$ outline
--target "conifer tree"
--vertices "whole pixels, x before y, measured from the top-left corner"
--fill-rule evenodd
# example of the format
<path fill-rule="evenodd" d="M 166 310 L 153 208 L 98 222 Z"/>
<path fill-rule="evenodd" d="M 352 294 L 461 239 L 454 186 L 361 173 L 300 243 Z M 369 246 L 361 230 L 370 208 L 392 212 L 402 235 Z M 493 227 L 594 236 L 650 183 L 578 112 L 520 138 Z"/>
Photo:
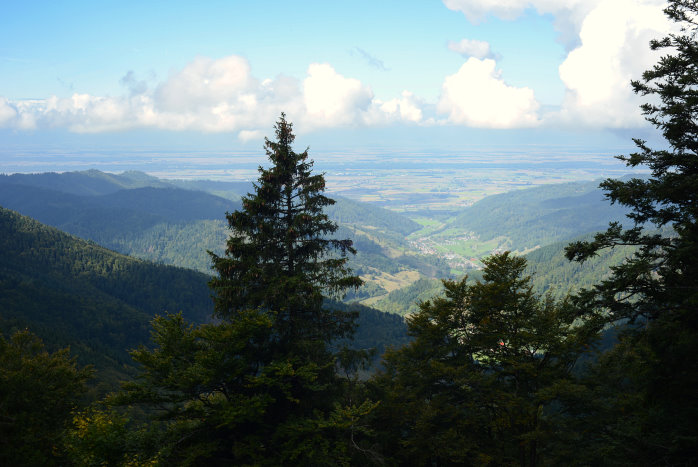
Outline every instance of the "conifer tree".
<path fill-rule="evenodd" d="M 265 149 L 272 166 L 267 169 L 259 167 L 260 175 L 254 192 L 242 198 L 243 209 L 227 215 L 231 236 L 228 241 L 225 256 L 221 257 L 211 253 L 214 268 L 218 275 L 210 284 L 215 293 L 215 312 L 218 317 L 232 320 L 239 311 L 259 307 L 277 312 L 276 331 L 281 342 L 290 343 L 311 339 L 327 342 L 345 335 L 352 329 L 354 316 L 349 313 L 323 309 L 323 296 L 338 297 L 347 289 L 361 285 L 361 280 L 346 267 L 347 253 L 355 253 L 351 241 L 327 238 L 339 228 L 322 210 L 335 202 L 324 195 L 325 183 L 323 174 L 312 174 L 313 162 L 308 159 L 308 149 L 301 153 L 294 152 L 292 146 L 295 136 L 283 113 L 275 126 L 276 141 L 265 139 Z"/>
<path fill-rule="evenodd" d="M 0 465 L 14 466 L 65 465 L 62 438 L 71 421 L 71 412 L 77 408 L 82 397 L 87 390 L 86 382 L 93 374 L 91 367 L 79 368 L 74 357 L 70 357 L 68 348 L 49 353 L 40 339 L 28 331 L 17 331 L 8 340 L 0 333 Z"/>
<path fill-rule="evenodd" d="M 372 381 L 382 400 L 374 419 L 384 451 L 402 465 L 539 465 L 554 429 L 550 413 L 558 398 L 558 389 L 572 381 L 571 369 L 583 348 L 584 338 L 572 325 L 576 315 L 568 303 L 537 296 L 532 292 L 530 277 L 524 275 L 526 260 L 504 252 L 484 260 L 483 280 L 471 284 L 466 277 L 460 281 L 444 281 L 445 296 L 422 303 L 419 312 L 407 318 L 409 332 L 414 338 L 412 343 L 399 350 L 386 353 L 385 371 Z"/>
<path fill-rule="evenodd" d="M 346 465 L 356 453 L 353 435 L 361 430 L 355 424 L 376 406 L 369 402 L 353 403 L 344 397 L 348 382 L 340 377 L 331 341 L 347 335 L 353 330 L 354 316 L 351 312 L 326 310 L 323 297 L 339 295 L 348 287 L 361 285 L 346 266 L 346 254 L 354 252 L 350 241 L 327 238 L 338 228 L 322 211 L 334 201 L 324 196 L 324 175 L 313 175 L 307 152 L 294 153 L 292 127 L 283 114 L 276 125 L 276 141 L 265 140 L 272 167 L 261 169 L 254 193 L 243 198 L 243 209 L 227 215 L 232 233 L 223 257 L 212 254 L 213 267 L 219 275 L 211 280 L 218 322 L 195 326 L 183 321 L 181 314 L 155 318 L 153 325 L 154 350 L 143 346 L 131 354 L 143 368 L 137 381 L 125 383 L 123 391 L 110 400 L 117 405 L 136 404 L 147 406 L 153 417 L 135 457 L 174 465 Z"/>
<path fill-rule="evenodd" d="M 686 465 L 696 462 L 692 452 L 698 442 L 696 389 L 698 381 L 698 248 L 698 3 L 694 0 L 670 0 L 664 13 L 681 27 L 680 32 L 650 42 L 650 49 L 669 52 L 651 69 L 644 72 L 641 80 L 631 82 L 634 92 L 652 98 L 641 107 L 648 122 L 661 131 L 666 143 L 664 149 L 653 149 L 644 141 L 635 139 L 639 151 L 628 156 L 619 156 L 629 167 L 646 166 L 652 171 L 648 179 L 633 178 L 627 181 L 609 179 L 601 184 L 610 200 L 630 208 L 629 216 L 635 223 L 634 228 L 624 229 L 617 223 L 595 237 L 594 241 L 574 243 L 567 248 L 567 258 L 584 261 L 601 249 L 621 245 L 635 245 L 638 251 L 597 286 L 580 294 L 579 301 L 592 311 L 586 315 L 600 328 L 611 323 L 630 323 L 621 335 L 620 343 L 602 358 L 590 381 L 594 396 L 581 409 L 582 423 L 594 431 L 592 444 L 600 459 L 609 462 L 609 455 L 617 455 L 616 461 L 661 465 Z"/>

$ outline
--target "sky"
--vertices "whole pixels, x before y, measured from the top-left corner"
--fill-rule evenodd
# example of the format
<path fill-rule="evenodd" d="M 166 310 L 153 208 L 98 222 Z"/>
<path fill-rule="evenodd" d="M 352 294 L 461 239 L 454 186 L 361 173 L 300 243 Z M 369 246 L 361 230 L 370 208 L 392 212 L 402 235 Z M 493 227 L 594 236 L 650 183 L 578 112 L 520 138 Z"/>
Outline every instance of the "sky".
<path fill-rule="evenodd" d="M 629 146 L 631 136 L 645 137 L 649 130 L 638 108 L 645 98 L 633 94 L 629 84 L 660 57 L 648 49 L 648 40 L 666 35 L 674 27 L 662 14 L 663 0 L 353 0 L 349 2 L 307 1 L 129 1 L 41 2 L 4 2 L 0 19 L 0 138 L 6 149 L 26 145 L 93 145 L 142 147 L 259 148 L 283 111 L 304 144 L 355 149 L 372 146 L 465 149 L 470 145 L 516 145 Z"/>

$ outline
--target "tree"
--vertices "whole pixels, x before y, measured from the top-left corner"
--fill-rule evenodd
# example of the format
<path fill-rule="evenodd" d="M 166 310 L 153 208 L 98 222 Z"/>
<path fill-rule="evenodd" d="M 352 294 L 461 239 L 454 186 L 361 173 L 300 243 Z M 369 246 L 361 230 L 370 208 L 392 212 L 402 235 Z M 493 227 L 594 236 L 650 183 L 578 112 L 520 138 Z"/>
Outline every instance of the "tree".
<path fill-rule="evenodd" d="M 623 264 L 613 268 L 612 275 L 593 288 L 580 294 L 579 301 L 586 306 L 599 328 L 612 323 L 628 323 L 619 345 L 603 359 L 601 368 L 626 368 L 625 378 L 606 378 L 617 382 L 616 399 L 607 399 L 605 411 L 615 411 L 616 423 L 606 425 L 607 438 L 631 446 L 639 462 L 674 463 L 688 462 L 698 439 L 695 423 L 698 412 L 694 391 L 698 383 L 698 371 L 695 356 L 698 351 L 698 157 L 698 3 L 694 0 L 670 0 L 665 12 L 669 18 L 681 26 L 680 32 L 650 42 L 651 50 L 669 50 L 653 68 L 644 72 L 641 80 L 631 82 L 635 92 L 652 98 L 641 107 L 647 120 L 661 132 L 667 144 L 666 149 L 652 149 L 642 140 L 634 139 L 639 151 L 628 156 L 618 156 L 630 167 L 645 165 L 652 171 L 648 179 L 608 180 L 602 183 L 609 201 L 629 207 L 635 226 L 627 230 L 615 223 L 591 242 L 576 242 L 567 248 L 567 258 L 583 262 L 601 249 L 622 245 L 635 245 L 638 251 Z M 637 401 L 633 411 L 625 410 L 623 398 Z M 633 435 L 628 438 L 613 436 L 619 432 Z"/>
<path fill-rule="evenodd" d="M 243 209 L 227 215 L 232 233 L 223 258 L 212 254 L 213 267 L 219 275 L 211 280 L 217 322 L 196 326 L 186 323 L 180 314 L 156 318 L 153 322 L 153 348 L 140 347 L 131 354 L 143 369 L 137 381 L 124 384 L 124 390 L 110 400 L 117 405 L 140 404 L 149 408 L 151 430 L 143 430 L 137 458 L 179 465 L 201 464 L 214 465 L 345 465 L 358 453 L 356 441 L 365 430 L 358 421 L 376 407 L 369 401 L 356 403 L 348 398 L 349 380 L 339 377 L 337 361 L 330 344 L 352 332 L 354 314 L 344 310 L 326 310 L 323 305 L 325 295 L 340 295 L 345 288 L 362 284 L 346 266 L 346 253 L 354 253 L 350 241 L 327 238 L 337 228 L 322 211 L 334 202 L 323 195 L 324 176 L 312 174 L 306 151 L 298 155 L 290 148 L 295 136 L 283 113 L 276 125 L 276 141 L 265 140 L 272 167 L 261 171 L 254 193 L 243 198 Z"/>
<path fill-rule="evenodd" d="M 249 194 L 242 199 L 243 210 L 226 215 L 231 231 L 224 258 L 211 253 L 214 268 L 218 275 L 210 284 L 215 293 L 215 314 L 221 318 L 234 319 L 236 312 L 257 307 L 276 311 L 276 330 L 280 341 L 285 344 L 310 340 L 325 342 L 342 337 L 351 331 L 355 316 L 350 313 L 323 309 L 323 296 L 337 297 L 349 288 L 358 288 L 363 282 L 346 267 L 347 252 L 355 254 L 351 240 L 339 240 L 326 237 L 336 231 L 338 227 L 322 210 L 336 202 L 324 196 L 325 182 L 323 174 L 311 174 L 313 162 L 308 160 L 308 149 L 301 153 L 294 152 L 291 146 L 295 138 L 291 126 L 283 113 L 275 126 L 276 141 L 265 140 L 265 149 L 272 165 L 269 169 L 259 168 L 260 175 L 253 194 Z"/>
<path fill-rule="evenodd" d="M 377 410 L 376 423 L 384 434 L 382 442 L 386 452 L 394 453 L 402 465 L 459 465 L 496 464 L 538 465 L 548 437 L 552 436 L 550 427 L 559 388 L 572 379 L 570 372 L 586 340 L 572 325 L 576 315 L 567 303 L 538 297 L 532 292 L 529 276 L 524 276 L 526 260 L 504 252 L 484 260 L 483 281 L 470 284 L 466 277 L 460 281 L 443 281 L 446 295 L 421 304 L 419 312 L 407 318 L 409 331 L 415 341 L 402 349 L 388 353 L 385 358 L 386 370 L 373 381 L 383 401 Z"/>
<path fill-rule="evenodd" d="M 75 358 L 69 357 L 69 349 L 63 349 L 53 353 L 48 353 L 40 339 L 27 331 L 17 331 L 8 341 L 0 334 L 0 465 L 61 465 L 64 461 L 62 452 L 63 436 L 71 421 L 71 412 L 76 409 L 81 397 L 86 391 L 86 383 L 93 371 L 89 368 L 78 368 Z"/>

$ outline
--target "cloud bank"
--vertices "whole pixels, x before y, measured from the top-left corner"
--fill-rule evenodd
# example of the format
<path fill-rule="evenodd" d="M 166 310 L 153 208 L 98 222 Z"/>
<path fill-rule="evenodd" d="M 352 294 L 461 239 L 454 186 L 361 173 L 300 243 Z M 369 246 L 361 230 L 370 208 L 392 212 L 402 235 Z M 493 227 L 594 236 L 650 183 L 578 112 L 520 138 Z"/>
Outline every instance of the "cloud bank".
<path fill-rule="evenodd" d="M 118 97 L 107 97 L 76 93 L 66 98 L 52 97 L 42 100 L 12 102 L 5 99 L 0 99 L 0 125 L 19 129 L 64 128 L 76 133 L 91 133 L 146 128 L 211 132 L 236 132 L 242 141 L 252 140 L 283 111 L 305 131 L 333 127 L 386 125 L 400 123 L 429 125 L 440 124 L 457 124 L 494 128 L 506 128 L 537 125 L 537 104 L 530 89 L 509 87 L 503 82 L 493 60 L 472 57 L 454 74 L 444 79 L 441 97 L 437 105 L 428 103 L 406 89 L 397 97 L 385 100 L 377 98 L 370 87 L 358 79 L 342 75 L 328 63 L 314 63 L 309 66 L 303 81 L 282 74 L 273 79 L 260 80 L 254 77 L 246 59 L 233 55 L 216 60 L 199 56 L 151 89 L 130 70 L 121 80 L 128 93 Z M 483 44 L 474 44 L 475 49 Z"/>
<path fill-rule="evenodd" d="M 543 123 L 619 128 L 640 126 L 645 123 L 638 106 L 644 101 L 632 92 L 629 85 L 631 79 L 636 79 L 659 59 L 659 53 L 650 51 L 647 45 L 650 39 L 658 38 L 677 28 L 666 19 L 662 11 L 667 3 L 663 0 L 442 0 L 449 9 L 462 12 L 470 22 L 476 23 L 486 20 L 488 15 L 507 20 L 514 20 L 530 8 L 541 14 L 551 14 L 554 18 L 554 25 L 560 34 L 559 39 L 568 49 L 568 54 L 559 68 L 559 77 L 565 86 L 566 92 L 560 111 L 547 115 Z"/>
<path fill-rule="evenodd" d="M 237 132 L 240 139 L 244 141 L 259 137 L 259 128 L 265 128 L 283 111 L 305 129 L 381 123 L 408 122 L 420 122 L 420 111 L 407 95 L 385 103 L 375 99 L 370 87 L 356 79 L 343 76 L 328 64 L 311 64 L 303 81 L 283 75 L 261 81 L 253 76 L 246 59 L 234 55 L 216 60 L 205 57 L 198 57 L 151 90 L 130 71 L 120 81 L 128 90 L 127 96 L 105 97 L 76 93 L 66 98 L 51 97 L 45 100 L 13 101 L 0 97 L 0 126 L 26 130 L 45 128 L 65 128 L 76 133 L 91 133 L 126 130 L 136 128 L 153 128 L 171 130 L 194 130 L 208 132 Z"/>
<path fill-rule="evenodd" d="M 488 59 L 482 60 L 472 57 L 454 74 L 446 77 L 442 89 L 442 94 L 437 107 L 440 112 L 448 114 L 448 122 L 475 127 L 492 128 L 510 128 L 535 126 L 539 124 L 537 113 L 539 106 L 531 89 L 508 86 L 501 78 L 501 72 L 497 70 L 494 60 Z"/>
<path fill-rule="evenodd" d="M 399 124 L 424 125 L 460 125 L 482 128 L 524 128 L 543 125 L 624 128 L 644 125 L 638 106 L 642 99 L 632 93 L 628 82 L 656 63 L 658 56 L 645 46 L 651 38 L 663 37 L 673 27 L 662 14 L 663 0 L 443 0 L 446 7 L 464 14 L 473 23 L 485 21 L 491 16 L 513 21 L 529 9 L 551 15 L 568 52 L 559 67 L 559 78 L 565 87 L 565 97 L 554 112 L 542 113 L 531 87 L 514 87 L 507 83 L 487 42 L 468 39 L 448 43 L 448 48 L 466 58 L 459 68 L 443 78 L 439 97 L 430 103 L 406 89 L 397 96 L 376 96 L 369 85 L 354 77 L 344 75 L 328 63 L 311 63 L 302 78 L 279 75 L 270 80 L 254 77 L 247 59 L 236 55 L 221 58 L 197 57 L 159 82 L 141 79 L 131 70 L 120 79 L 125 94 L 118 96 L 98 96 L 82 93 L 36 100 L 10 100 L 0 96 L 0 127 L 21 130 L 64 128 L 72 132 L 89 133 L 145 128 L 213 132 L 234 132 L 243 142 L 259 138 L 262 130 L 283 111 L 305 131 L 324 128 Z"/>

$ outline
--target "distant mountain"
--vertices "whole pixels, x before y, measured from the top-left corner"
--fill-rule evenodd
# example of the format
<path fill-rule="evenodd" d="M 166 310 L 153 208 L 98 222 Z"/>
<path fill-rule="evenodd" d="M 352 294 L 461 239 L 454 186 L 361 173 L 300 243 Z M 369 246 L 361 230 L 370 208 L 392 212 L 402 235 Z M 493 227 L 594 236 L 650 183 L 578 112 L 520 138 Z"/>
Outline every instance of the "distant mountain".
<path fill-rule="evenodd" d="M 118 174 L 112 174 L 94 170 L 56 173 L 55 172 L 45 173 L 0 175 L 0 185 L 7 183 L 43 188 L 60 192 L 88 196 L 109 194 L 122 189 L 149 187 L 166 187 L 171 185 L 156 178 L 139 171 L 129 171 Z"/>
<path fill-rule="evenodd" d="M 422 228 L 421 225 L 406 217 L 393 211 L 371 205 L 367 203 L 362 203 L 342 197 L 334 197 L 336 203 L 332 206 L 328 206 L 325 210 L 328 216 L 338 223 L 344 225 L 369 225 L 385 232 L 393 232 L 405 236 Z"/>
<path fill-rule="evenodd" d="M 605 230 L 609 222 L 615 220 L 624 221 L 627 210 L 623 207 L 610 204 L 598 186 L 600 181 L 548 185 L 513 191 L 487 197 L 465 209 L 433 235 L 449 233 L 474 233 L 483 242 L 501 237 L 501 248 L 521 251 L 567 239 L 590 232 Z"/>
<path fill-rule="evenodd" d="M 65 231 L 126 254 L 149 260 L 196 269 L 208 273 L 211 265 L 207 249 L 222 255 L 229 232 L 224 214 L 240 208 L 240 197 L 253 189 L 251 182 L 163 180 L 138 172 L 127 172 L 117 175 L 91 170 L 80 172 L 0 176 L 0 204 Z M 328 208 L 328 215 L 343 227 L 336 235 L 354 240 L 360 252 L 359 256 L 352 259 L 352 267 L 382 271 L 387 267 L 397 270 L 418 270 L 425 274 L 448 273 L 447 269 L 426 259 L 404 254 L 409 247 L 403 237 L 421 226 L 404 216 L 384 209 L 338 197 L 336 204 Z"/>
<path fill-rule="evenodd" d="M 98 380 L 110 388 L 119 380 L 129 376 L 131 362 L 127 351 L 149 341 L 151 319 L 157 314 L 181 311 L 190 322 L 199 323 L 211 320 L 212 305 L 207 275 L 186 269 L 154 264 L 119 254 L 92 243 L 74 237 L 7 209 L 0 208 L 0 332 L 8 334 L 17 329 L 27 328 L 41 337 L 52 350 L 69 345 L 82 364 L 95 364 L 98 371 Z M 335 303 L 334 307 L 349 307 L 359 312 L 358 328 L 353 340 L 346 343 L 351 347 L 360 348 L 376 347 L 380 355 L 387 346 L 399 346 L 407 342 L 406 326 L 401 317 L 358 305 Z"/>

